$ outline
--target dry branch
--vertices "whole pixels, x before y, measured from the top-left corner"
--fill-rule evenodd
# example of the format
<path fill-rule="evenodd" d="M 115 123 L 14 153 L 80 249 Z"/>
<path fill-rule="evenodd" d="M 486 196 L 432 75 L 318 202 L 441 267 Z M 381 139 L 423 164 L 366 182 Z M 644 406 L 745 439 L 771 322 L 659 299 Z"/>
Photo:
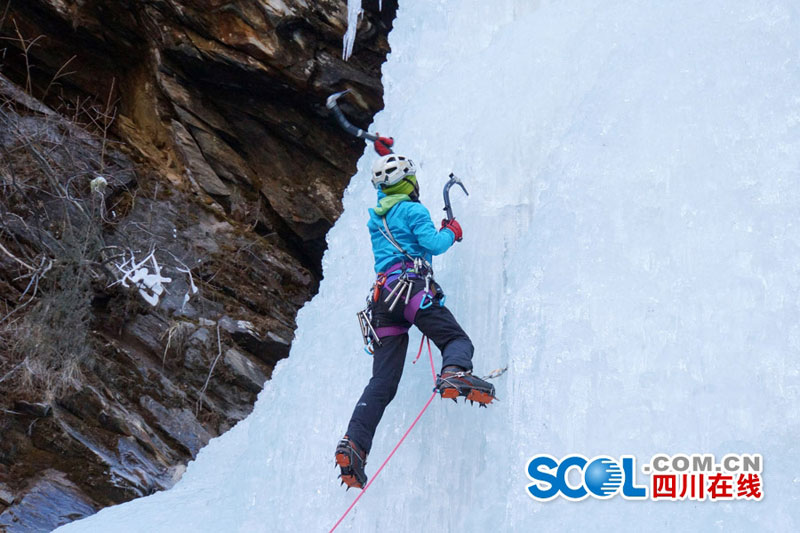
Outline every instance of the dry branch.
<path fill-rule="evenodd" d="M 15 256 L 0 243 L 0 250 L 4 253 L 9 257 L 27 269 L 31 271 L 35 271 L 37 269 L 29 265 Z"/>

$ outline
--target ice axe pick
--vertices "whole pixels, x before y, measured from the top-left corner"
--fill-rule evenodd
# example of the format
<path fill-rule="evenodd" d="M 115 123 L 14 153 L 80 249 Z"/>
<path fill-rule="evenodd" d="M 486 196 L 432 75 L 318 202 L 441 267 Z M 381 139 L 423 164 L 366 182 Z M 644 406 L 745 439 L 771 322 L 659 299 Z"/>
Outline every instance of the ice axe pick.
<path fill-rule="evenodd" d="M 469 194 L 461 180 L 452 173 L 450 173 L 448 182 L 444 185 L 443 194 L 445 206 L 444 209 L 446 213 L 446 217 L 448 221 L 452 221 L 455 217 L 454 217 L 450 201 L 450 188 L 454 185 L 459 185 L 464 192 L 468 197 Z"/>
<path fill-rule="evenodd" d="M 339 107 L 337 102 L 339 98 L 350 92 L 350 88 L 343 91 L 335 93 L 329 96 L 327 100 L 326 106 L 333 114 L 342 128 L 353 136 L 375 142 L 378 138 L 378 137 L 355 126 L 349 122 L 342 111 Z"/>

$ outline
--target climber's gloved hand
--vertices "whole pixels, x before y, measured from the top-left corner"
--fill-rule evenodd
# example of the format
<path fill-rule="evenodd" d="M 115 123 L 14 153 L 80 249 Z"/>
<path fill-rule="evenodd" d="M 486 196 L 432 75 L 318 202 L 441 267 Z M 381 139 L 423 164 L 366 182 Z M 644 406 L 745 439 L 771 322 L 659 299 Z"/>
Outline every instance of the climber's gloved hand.
<path fill-rule="evenodd" d="M 374 143 L 374 149 L 379 155 L 384 156 L 392 153 L 391 147 L 393 146 L 394 142 L 393 137 L 382 137 L 378 133 L 378 139 Z"/>
<path fill-rule="evenodd" d="M 462 229 L 459 223 L 455 219 L 449 220 L 443 218 L 441 228 L 444 229 L 448 229 L 454 233 L 455 237 L 455 241 L 460 242 L 462 239 Z"/>

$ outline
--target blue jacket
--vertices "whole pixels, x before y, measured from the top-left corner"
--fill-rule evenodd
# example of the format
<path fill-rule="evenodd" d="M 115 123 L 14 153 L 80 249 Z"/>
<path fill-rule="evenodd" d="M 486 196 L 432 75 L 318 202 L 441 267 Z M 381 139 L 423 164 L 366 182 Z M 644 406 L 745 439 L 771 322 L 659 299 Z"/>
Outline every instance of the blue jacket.
<path fill-rule="evenodd" d="M 376 273 L 384 271 L 388 267 L 407 258 L 383 236 L 380 230 L 385 232 L 381 215 L 385 215 L 390 230 L 395 239 L 406 252 L 413 257 L 421 257 L 431 262 L 432 255 L 440 255 L 449 249 L 455 241 L 455 234 L 448 229 L 437 230 L 433 223 L 428 209 L 420 203 L 411 201 L 407 195 L 385 195 L 382 191 L 378 191 L 378 206 L 369 209 L 370 218 L 367 224 L 371 237 L 374 256 Z"/>

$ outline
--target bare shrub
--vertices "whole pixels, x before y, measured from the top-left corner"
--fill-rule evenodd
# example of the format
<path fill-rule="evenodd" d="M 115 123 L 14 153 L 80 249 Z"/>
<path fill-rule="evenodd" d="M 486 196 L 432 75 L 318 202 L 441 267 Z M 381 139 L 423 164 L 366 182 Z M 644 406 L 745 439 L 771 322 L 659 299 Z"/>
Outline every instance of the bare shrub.
<path fill-rule="evenodd" d="M 91 352 L 89 333 L 92 293 L 90 271 L 78 261 L 73 260 L 68 262 L 59 262 L 59 266 L 53 275 L 49 276 L 41 296 L 16 326 L 16 340 L 11 352 L 21 359 L 27 361 L 19 379 L 24 388 L 43 389 L 49 393 L 57 395 L 67 389 L 80 383 L 81 368 Z"/>
<path fill-rule="evenodd" d="M 161 274 L 162 265 L 187 277 L 189 287 L 183 305 L 198 291 L 190 268 L 172 253 L 155 245 L 158 236 L 145 230 L 149 237 L 136 237 L 125 228 L 142 225 L 121 223 L 133 209 L 137 197 L 127 186 L 135 181 L 131 164 L 109 137 L 117 117 L 116 80 L 111 81 L 108 95 L 102 99 L 78 98 L 68 102 L 62 94 L 58 111 L 33 97 L 34 90 L 42 100 L 59 87 L 59 80 L 69 75 L 70 59 L 65 62 L 42 92 L 31 82 L 29 52 L 38 45 L 40 38 L 27 39 L 16 29 L 16 38 L 4 40 L 24 57 L 24 90 L 0 74 L 0 398 L 9 385 L 36 394 L 43 392 L 52 397 L 79 383 L 81 370 L 85 369 L 95 351 L 92 332 L 93 301 L 96 296 L 107 297 L 110 290 L 127 294 L 114 311 L 127 317 L 133 300 L 141 298 L 155 308 L 172 278 Z M 189 327 L 179 323 L 167 331 L 163 363 L 169 352 L 181 355 Z M 106 245 L 105 235 L 113 245 Z"/>
<path fill-rule="evenodd" d="M 186 349 L 186 344 L 190 335 L 194 329 L 193 323 L 183 321 L 173 321 L 162 337 L 162 340 L 166 339 L 166 343 L 162 358 L 162 368 L 166 363 L 167 355 L 171 352 L 178 358 L 183 357 Z"/>
<path fill-rule="evenodd" d="M 106 216 L 106 200 L 125 187 L 116 174 L 132 173 L 109 158 L 107 132 L 117 113 L 110 98 L 101 106 L 84 105 L 84 114 L 91 113 L 96 127 L 93 133 L 66 119 L 3 79 L 0 94 L 0 258 L 10 259 L 15 270 L 0 270 L 0 283 L 17 291 L 19 297 L 14 301 L 4 294 L 4 307 L 0 311 L 0 337 L 4 347 L 0 352 L 0 376 L 4 387 L 15 386 L 17 390 L 52 397 L 80 383 L 81 369 L 93 351 L 90 332 L 95 280 L 106 284 L 110 276 L 108 266 L 112 254 L 104 242 L 103 227 L 110 223 Z M 27 42 L 20 35 L 20 41 L 31 47 L 35 41 Z"/>

